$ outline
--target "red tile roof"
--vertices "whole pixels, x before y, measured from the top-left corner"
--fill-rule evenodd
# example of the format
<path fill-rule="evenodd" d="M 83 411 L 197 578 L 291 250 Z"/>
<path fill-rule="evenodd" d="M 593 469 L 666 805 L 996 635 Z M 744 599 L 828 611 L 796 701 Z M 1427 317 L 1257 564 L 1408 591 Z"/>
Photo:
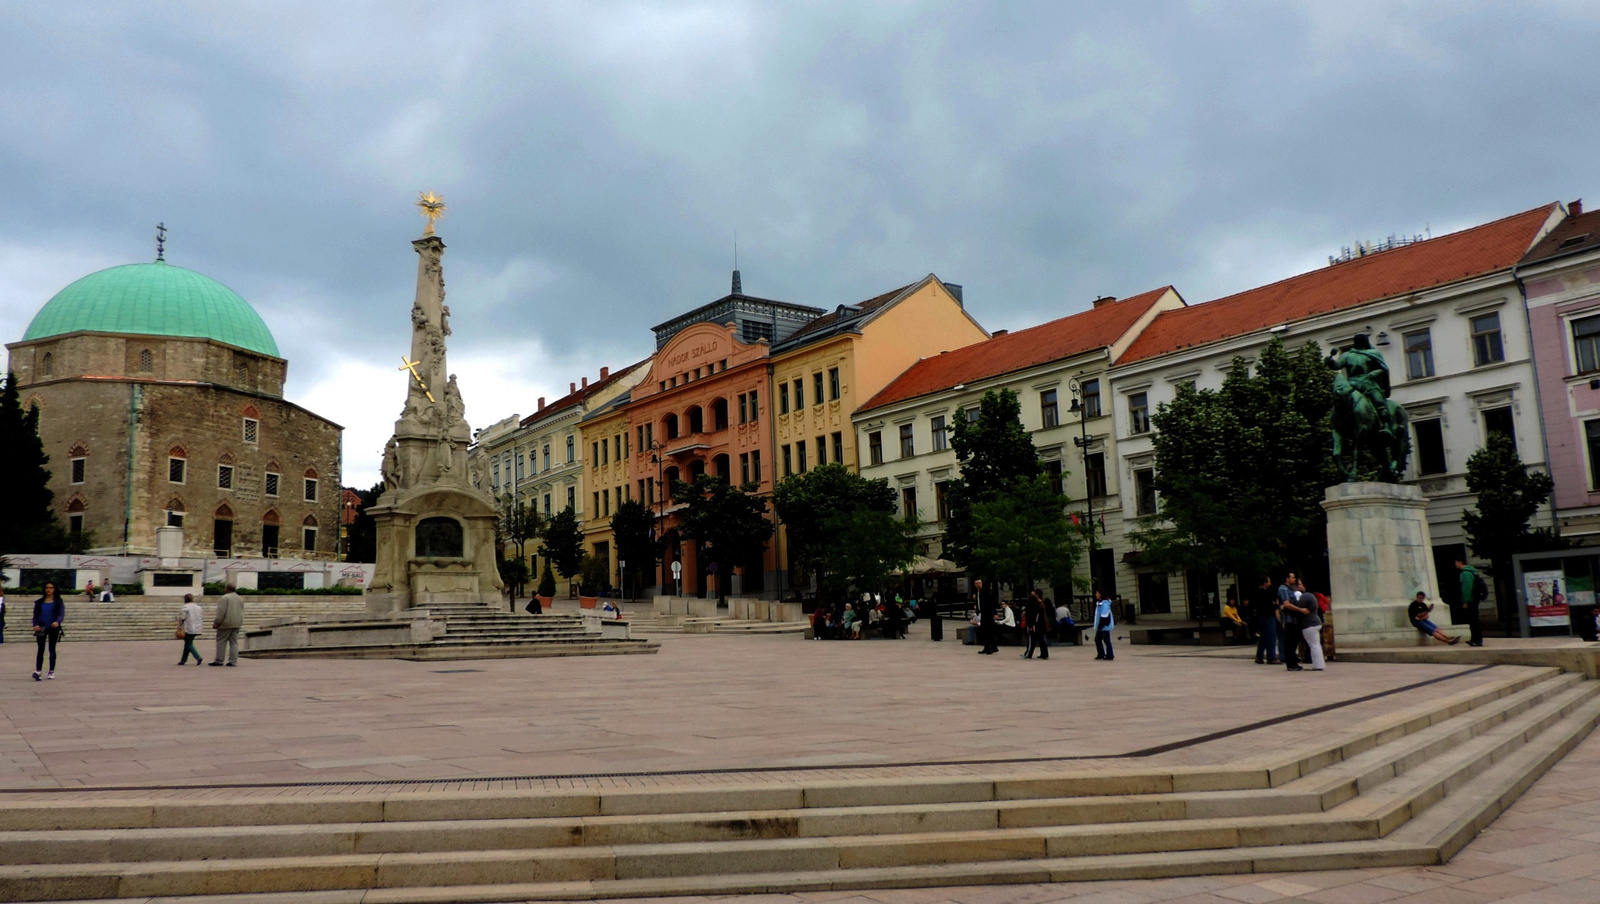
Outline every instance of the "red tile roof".
<path fill-rule="evenodd" d="M 1574 202 L 1569 208 L 1569 216 L 1533 248 L 1522 261 L 1524 265 L 1578 253 L 1591 251 L 1600 246 L 1600 211 L 1582 212 L 1581 202 Z"/>
<path fill-rule="evenodd" d="M 1168 286 L 1015 332 L 1001 334 L 984 341 L 918 361 L 858 409 L 868 410 L 957 386 L 1025 369 L 1111 345 L 1172 287 Z"/>
<path fill-rule="evenodd" d="M 1223 298 L 1159 314 L 1118 361 L 1124 364 L 1310 317 L 1510 268 L 1526 253 L 1557 206 L 1550 204 L 1479 226 L 1320 269 Z"/>
<path fill-rule="evenodd" d="M 606 378 L 579 387 L 521 420 L 518 426 L 525 427 L 549 417 L 562 410 L 581 403 L 602 389 L 614 383 L 641 365 L 650 361 L 650 357 L 624 367 L 610 372 Z"/>

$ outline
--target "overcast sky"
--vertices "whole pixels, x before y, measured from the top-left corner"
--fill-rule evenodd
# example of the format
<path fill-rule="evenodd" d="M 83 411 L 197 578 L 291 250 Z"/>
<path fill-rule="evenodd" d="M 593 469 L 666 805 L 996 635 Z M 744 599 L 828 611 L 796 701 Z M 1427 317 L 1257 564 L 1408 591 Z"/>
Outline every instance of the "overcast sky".
<path fill-rule="evenodd" d="M 345 483 L 369 486 L 405 392 L 397 358 L 407 348 L 419 190 L 439 191 L 451 206 L 440 226 L 455 333 L 449 353 L 476 428 L 565 393 L 568 383 L 649 354 L 652 324 L 727 293 L 735 233 L 747 293 L 824 307 L 865 299 L 931 272 L 965 286 L 968 308 L 987 328 L 1018 328 L 1088 308 L 1091 299 L 1174 284 L 1192 304 L 1313 268 L 1353 241 L 1456 228 L 1595 192 L 1600 123 L 1591 95 L 1600 3 L 856 3 L 75 3 L 0 2 L 0 149 L 6 202 L 0 212 L 0 340 L 17 341 L 39 306 L 70 281 L 101 267 L 153 259 L 153 225 L 169 227 L 168 260 L 223 281 L 257 306 L 290 363 L 287 397 L 345 426 Z"/>

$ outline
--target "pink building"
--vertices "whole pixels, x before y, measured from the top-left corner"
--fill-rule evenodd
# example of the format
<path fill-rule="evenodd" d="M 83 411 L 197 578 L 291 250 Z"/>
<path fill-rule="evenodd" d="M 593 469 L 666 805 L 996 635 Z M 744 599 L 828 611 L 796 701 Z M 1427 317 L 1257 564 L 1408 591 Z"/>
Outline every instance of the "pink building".
<path fill-rule="evenodd" d="M 1600 544 L 1600 212 L 1583 213 L 1580 201 L 1569 204 L 1569 216 L 1529 251 L 1516 270 L 1526 298 L 1549 467 L 1555 486 L 1553 501 L 1562 535 L 1586 545 Z"/>

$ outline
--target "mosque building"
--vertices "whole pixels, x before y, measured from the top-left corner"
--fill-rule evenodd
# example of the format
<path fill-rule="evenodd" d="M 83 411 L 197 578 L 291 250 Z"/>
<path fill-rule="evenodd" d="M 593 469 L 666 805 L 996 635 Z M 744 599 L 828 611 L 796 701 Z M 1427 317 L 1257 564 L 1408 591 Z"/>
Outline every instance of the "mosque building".
<path fill-rule="evenodd" d="M 100 555 L 154 555 L 160 526 L 181 526 L 183 557 L 334 559 L 339 535 L 341 426 L 282 398 L 288 365 L 262 317 L 237 293 L 205 275 L 166 262 L 159 249 L 156 261 L 112 267 L 84 276 L 57 293 L 37 312 L 20 341 L 7 344 L 23 407 L 36 406 L 59 520 L 73 532 L 88 532 L 89 549 Z"/>

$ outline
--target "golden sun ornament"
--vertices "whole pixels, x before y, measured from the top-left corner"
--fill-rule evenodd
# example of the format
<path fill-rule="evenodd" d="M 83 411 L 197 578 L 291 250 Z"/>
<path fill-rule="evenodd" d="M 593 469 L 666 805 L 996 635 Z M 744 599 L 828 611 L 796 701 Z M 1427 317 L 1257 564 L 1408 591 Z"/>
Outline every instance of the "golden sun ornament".
<path fill-rule="evenodd" d="M 436 220 L 442 218 L 446 209 L 446 205 L 443 198 L 429 191 L 420 193 L 416 205 L 421 209 L 423 216 L 428 220 L 423 236 L 431 236 L 435 234 L 434 226 Z"/>

